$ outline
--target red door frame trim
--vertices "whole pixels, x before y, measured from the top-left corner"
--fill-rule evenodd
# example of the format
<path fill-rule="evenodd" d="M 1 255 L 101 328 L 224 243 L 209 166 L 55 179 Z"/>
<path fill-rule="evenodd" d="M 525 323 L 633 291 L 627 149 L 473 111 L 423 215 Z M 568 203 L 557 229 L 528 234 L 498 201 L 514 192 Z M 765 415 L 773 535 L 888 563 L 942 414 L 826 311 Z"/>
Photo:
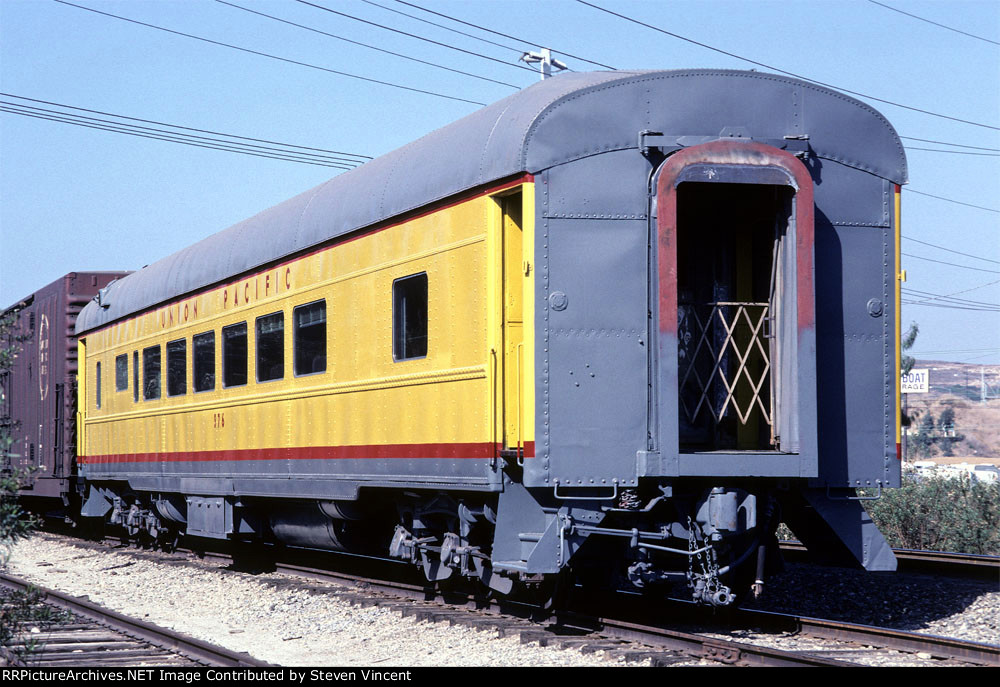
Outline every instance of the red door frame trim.
<path fill-rule="evenodd" d="M 679 151 L 665 161 L 658 176 L 657 187 L 657 217 L 659 328 L 661 333 L 677 336 L 677 196 L 678 178 L 687 166 L 695 164 L 714 164 L 722 166 L 761 167 L 778 168 L 788 173 L 794 181 L 797 299 L 797 326 L 799 331 L 813 328 L 815 319 L 813 254 L 814 236 L 814 202 L 812 178 L 804 164 L 790 153 L 761 143 L 733 139 L 713 141 Z"/>

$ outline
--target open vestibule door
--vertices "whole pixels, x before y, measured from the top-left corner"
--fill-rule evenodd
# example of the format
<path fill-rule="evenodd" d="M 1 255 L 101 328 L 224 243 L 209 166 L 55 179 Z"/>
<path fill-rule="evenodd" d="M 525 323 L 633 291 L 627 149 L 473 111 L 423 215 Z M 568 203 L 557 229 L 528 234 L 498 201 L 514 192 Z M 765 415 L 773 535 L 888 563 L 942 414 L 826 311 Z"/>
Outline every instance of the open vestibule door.
<path fill-rule="evenodd" d="M 721 140 L 682 150 L 667 159 L 657 172 L 656 286 L 659 345 L 656 401 L 659 450 L 667 454 L 678 451 L 678 474 L 697 474 L 696 455 L 722 460 L 754 453 L 787 454 L 798 459 L 768 462 L 767 472 L 803 476 L 816 475 L 815 427 L 816 423 L 812 181 L 804 165 L 790 154 L 762 144 L 738 140 Z M 803 445 L 803 428 L 810 435 Z"/>

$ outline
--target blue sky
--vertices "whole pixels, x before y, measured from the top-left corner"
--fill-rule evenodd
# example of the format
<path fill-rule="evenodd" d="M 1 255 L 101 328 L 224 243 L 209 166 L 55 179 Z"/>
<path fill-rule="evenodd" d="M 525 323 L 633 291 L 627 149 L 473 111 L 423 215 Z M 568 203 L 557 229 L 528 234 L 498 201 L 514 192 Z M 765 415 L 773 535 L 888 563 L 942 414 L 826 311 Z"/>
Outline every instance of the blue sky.
<path fill-rule="evenodd" d="M 476 78 L 389 55 L 210 0 L 66 0 L 75 4 L 245 49 L 241 51 L 105 16 L 51 0 L 0 0 L 0 89 L 3 102 L 62 110 L 24 98 L 282 143 L 376 157 L 480 107 L 454 98 L 488 104 L 532 83 L 539 77 L 517 66 L 518 51 L 547 46 L 574 70 L 598 69 L 583 58 L 618 68 L 753 68 L 751 63 L 631 23 L 573 0 L 413 0 L 413 4 L 515 37 L 492 35 L 393 0 L 309 0 L 315 4 L 492 58 L 452 50 L 290 0 L 231 0 L 232 4 L 485 78 Z M 1000 365 L 1000 102 L 1000 0 L 884 0 L 885 5 L 980 37 L 967 36 L 902 14 L 868 0 L 688 0 L 668 1 L 592 0 L 595 4 L 724 51 L 838 87 L 945 116 L 938 116 L 864 98 L 892 121 L 908 149 L 911 182 L 904 190 L 903 252 L 908 278 L 903 323 L 918 322 L 921 330 L 914 352 L 930 358 Z M 0 112 L 0 303 L 5 307 L 71 270 L 137 269 L 332 177 L 338 169 L 187 146 Z M 397 13 L 402 12 L 503 44 L 494 46 Z M 324 71 L 344 72 L 439 94 L 420 93 Z M 942 300 L 939 295 L 993 305 L 992 313 L 978 305 Z M 310 67 L 252 54 L 247 49 L 314 66 Z M 921 192 L 983 207 L 976 208 L 928 197 Z"/>

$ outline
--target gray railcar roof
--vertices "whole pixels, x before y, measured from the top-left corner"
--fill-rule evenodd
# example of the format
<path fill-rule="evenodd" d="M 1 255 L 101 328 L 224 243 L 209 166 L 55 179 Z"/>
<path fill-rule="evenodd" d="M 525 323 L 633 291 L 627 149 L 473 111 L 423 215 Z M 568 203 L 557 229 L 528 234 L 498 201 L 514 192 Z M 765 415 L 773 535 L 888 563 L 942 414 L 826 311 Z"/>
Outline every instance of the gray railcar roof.
<path fill-rule="evenodd" d="M 755 140 L 780 139 L 785 135 L 808 134 L 811 151 L 818 157 L 854 167 L 901 184 L 906 181 L 906 160 L 897 134 L 876 110 L 843 94 L 799 80 L 757 72 L 722 70 L 655 71 L 566 73 L 538 83 L 207 238 L 112 284 L 104 293 L 105 308 L 92 301 L 79 315 L 76 330 L 80 334 L 362 229 L 454 195 L 523 172 L 536 173 L 556 165 L 603 152 L 638 147 L 638 131 L 653 130 L 672 136 L 717 137 L 725 127 L 742 126 Z"/>

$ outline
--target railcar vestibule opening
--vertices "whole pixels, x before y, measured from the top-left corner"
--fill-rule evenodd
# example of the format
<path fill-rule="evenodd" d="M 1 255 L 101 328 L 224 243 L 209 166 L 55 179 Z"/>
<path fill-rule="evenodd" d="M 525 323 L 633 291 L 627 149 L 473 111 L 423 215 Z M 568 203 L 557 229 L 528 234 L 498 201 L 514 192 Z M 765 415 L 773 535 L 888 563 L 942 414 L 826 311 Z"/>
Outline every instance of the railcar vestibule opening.
<path fill-rule="evenodd" d="M 748 183 L 719 183 L 683 182 L 677 188 L 677 278 L 679 447 L 681 451 L 780 450 L 780 438 L 774 418 L 781 394 L 778 336 L 783 310 L 783 262 L 795 247 L 785 245 L 795 190 L 788 186 Z"/>

